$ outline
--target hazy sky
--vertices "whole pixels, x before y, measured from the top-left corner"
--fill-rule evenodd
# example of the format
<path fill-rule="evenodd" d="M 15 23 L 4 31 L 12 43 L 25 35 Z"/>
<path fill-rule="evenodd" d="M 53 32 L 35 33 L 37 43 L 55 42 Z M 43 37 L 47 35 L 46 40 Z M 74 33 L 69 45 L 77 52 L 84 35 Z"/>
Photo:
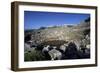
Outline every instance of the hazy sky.
<path fill-rule="evenodd" d="M 81 14 L 77 13 L 79 14 L 73 13 L 66 13 L 52 12 L 46 12 L 32 11 L 24 11 L 24 28 L 27 29 L 37 29 L 41 27 L 41 26 L 45 27 L 52 26 L 60 26 L 64 24 L 69 24 L 67 25 L 71 24 L 75 25 L 73 24 L 78 24 L 82 21 L 88 18 L 89 16 L 90 18 L 90 14 Z"/>

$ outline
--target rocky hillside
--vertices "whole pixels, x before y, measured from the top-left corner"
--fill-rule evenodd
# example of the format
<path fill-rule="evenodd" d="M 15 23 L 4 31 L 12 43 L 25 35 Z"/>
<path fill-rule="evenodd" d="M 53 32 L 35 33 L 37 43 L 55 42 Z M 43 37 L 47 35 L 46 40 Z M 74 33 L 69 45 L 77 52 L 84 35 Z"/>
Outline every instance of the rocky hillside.
<path fill-rule="evenodd" d="M 24 60 L 27 61 L 36 61 L 53 60 L 58 60 L 77 59 L 90 58 L 90 47 L 91 49 L 90 44 L 90 18 L 87 19 L 82 22 L 79 23 L 81 24 L 71 25 L 56 26 L 48 27 L 40 27 L 39 29 L 25 30 L 25 36 L 24 53 Z"/>
<path fill-rule="evenodd" d="M 36 29 L 30 30 L 25 31 L 25 42 L 30 41 L 31 41 L 33 45 L 38 44 L 44 44 L 48 45 L 46 44 L 53 45 L 60 45 L 64 43 L 69 41 L 73 41 L 78 45 L 82 43 L 82 40 L 86 45 L 89 44 L 90 44 L 90 19 L 89 18 L 87 19 L 84 21 L 79 23 L 81 24 L 73 25 L 68 25 L 60 26 L 46 27 L 41 27 L 40 29 Z"/>

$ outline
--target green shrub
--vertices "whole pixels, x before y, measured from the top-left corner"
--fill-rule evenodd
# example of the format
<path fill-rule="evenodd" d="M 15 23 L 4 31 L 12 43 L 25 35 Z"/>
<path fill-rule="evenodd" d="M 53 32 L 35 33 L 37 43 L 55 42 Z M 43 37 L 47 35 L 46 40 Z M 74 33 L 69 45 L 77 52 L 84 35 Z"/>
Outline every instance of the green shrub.
<path fill-rule="evenodd" d="M 41 51 L 37 50 L 33 50 L 24 54 L 24 60 L 27 61 L 40 61 L 45 60 L 45 57 Z"/>
<path fill-rule="evenodd" d="M 33 61 L 38 61 L 45 60 L 45 56 L 43 55 L 41 51 L 37 50 L 39 51 L 35 50 L 31 52 L 32 57 L 31 55 L 32 62 Z"/>
<path fill-rule="evenodd" d="M 31 54 L 27 52 L 27 53 L 24 54 L 24 57 L 25 61 L 31 61 Z"/>

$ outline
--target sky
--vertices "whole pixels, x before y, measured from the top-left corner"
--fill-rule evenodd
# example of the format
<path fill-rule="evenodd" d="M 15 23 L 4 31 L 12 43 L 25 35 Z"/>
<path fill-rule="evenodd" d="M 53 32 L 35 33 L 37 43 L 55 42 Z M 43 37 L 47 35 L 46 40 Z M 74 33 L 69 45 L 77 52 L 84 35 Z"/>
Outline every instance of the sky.
<path fill-rule="evenodd" d="M 74 25 L 78 24 L 82 21 L 83 21 L 89 17 L 90 17 L 90 14 L 85 14 L 81 13 L 83 14 L 75 13 L 67 13 L 53 12 L 46 12 L 32 11 L 24 11 L 24 27 L 25 31 L 27 29 L 39 29 L 41 27 L 46 27 L 57 26 L 61 26 L 65 24 L 68 25 Z"/>

